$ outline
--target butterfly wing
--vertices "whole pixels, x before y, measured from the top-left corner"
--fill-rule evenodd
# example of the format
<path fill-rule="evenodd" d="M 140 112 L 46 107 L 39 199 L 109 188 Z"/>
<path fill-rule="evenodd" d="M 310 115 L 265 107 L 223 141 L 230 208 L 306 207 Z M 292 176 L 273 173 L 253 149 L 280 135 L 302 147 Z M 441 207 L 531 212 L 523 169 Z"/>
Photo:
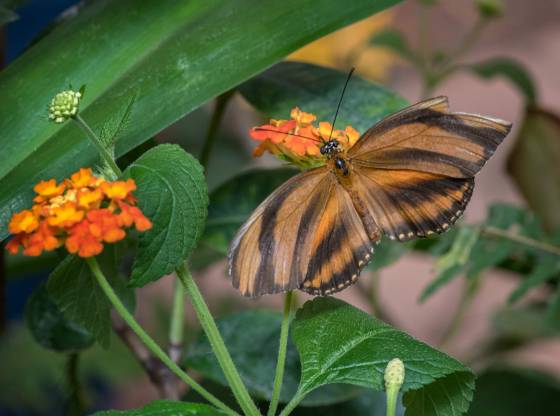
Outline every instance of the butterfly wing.
<path fill-rule="evenodd" d="M 441 233 L 447 230 L 461 215 L 470 199 L 474 186 L 474 178 L 452 178 L 425 172 L 409 170 L 397 170 L 377 169 L 365 167 L 356 167 L 354 171 L 353 186 L 358 192 L 378 225 L 389 238 L 394 240 L 405 241 L 418 237 L 425 237 L 435 233 Z"/>
<path fill-rule="evenodd" d="M 391 238 L 403 241 L 444 231 L 460 217 L 470 199 L 474 186 L 474 176 L 494 152 L 511 128 L 509 123 L 476 115 L 449 112 L 447 98 L 439 97 L 421 102 L 385 119 L 367 131 L 348 152 L 353 169 L 352 185 L 358 195 L 362 196 L 369 211 L 385 234 Z"/>
<path fill-rule="evenodd" d="M 510 130 L 511 124 L 504 121 L 465 113 L 450 113 L 446 97 L 438 97 L 419 103 L 386 118 L 368 130 L 347 153 L 353 164 L 382 169 L 413 170 L 457 178 L 472 178 L 483 166 Z"/>
<path fill-rule="evenodd" d="M 247 296 L 256 296 L 296 289 L 300 289 L 315 294 L 325 294 L 340 290 L 352 283 L 371 256 L 371 243 L 346 191 L 339 185 L 333 173 L 325 166 L 295 176 L 282 185 L 261 204 L 237 233 L 230 248 L 229 259 L 233 285 Z"/>

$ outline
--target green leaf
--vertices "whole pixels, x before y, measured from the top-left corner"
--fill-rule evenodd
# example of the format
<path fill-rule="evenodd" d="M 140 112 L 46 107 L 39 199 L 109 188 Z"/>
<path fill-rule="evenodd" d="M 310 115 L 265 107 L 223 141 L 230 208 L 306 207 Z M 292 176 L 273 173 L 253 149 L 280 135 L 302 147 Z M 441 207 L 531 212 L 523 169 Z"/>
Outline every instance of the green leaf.
<path fill-rule="evenodd" d="M 514 85 L 525 98 L 528 104 L 534 104 L 537 99 L 537 91 L 533 80 L 526 67 L 517 61 L 510 58 L 499 57 L 493 58 L 466 66 L 480 77 L 486 79 L 490 79 L 499 76 L 504 77 Z"/>
<path fill-rule="evenodd" d="M 545 315 L 546 307 L 541 303 L 534 303 L 520 307 L 505 307 L 497 311 L 492 318 L 493 330 L 493 335 L 498 343 L 497 347 L 512 346 L 516 347 L 527 342 L 533 342 L 539 338 L 557 336 L 560 328 L 551 326 L 546 322 Z"/>
<path fill-rule="evenodd" d="M 153 229 L 140 234 L 138 248 L 129 284 L 139 287 L 170 273 L 185 261 L 194 248 L 203 231 L 207 212 L 208 198 L 206 184 L 202 167 L 197 160 L 176 145 L 163 144 L 149 150 L 129 166 L 125 172 L 125 176 L 134 178 L 138 187 L 135 193 L 140 209 L 153 222 Z"/>
<path fill-rule="evenodd" d="M 228 348 L 244 382 L 252 396 L 258 399 L 270 401 L 271 397 L 277 356 L 280 328 L 282 317 L 276 312 L 260 310 L 249 310 L 217 320 L 217 324 Z M 211 347 L 205 336 L 201 336 L 198 340 L 191 345 L 185 359 L 186 368 L 191 368 L 202 374 L 209 379 L 219 383 L 224 386 L 228 385 L 216 360 Z M 331 385 L 320 388 L 307 397 L 303 402 L 302 406 L 318 406 L 342 402 L 359 394 L 360 389 L 351 386 L 339 385 Z M 282 403 L 289 401 L 296 391 L 298 386 L 300 370 L 298 355 L 294 345 L 290 340 L 288 347 L 285 371 L 280 399 Z"/>
<path fill-rule="evenodd" d="M 453 232 L 444 242 L 439 244 L 439 247 L 434 248 L 435 254 L 440 256 L 436 263 L 435 268 L 438 273 L 437 277 L 429 283 L 420 296 L 421 303 L 426 300 L 440 288 L 458 276 L 465 270 L 465 266 L 471 257 L 475 248 L 479 242 L 480 230 L 476 227 L 468 227 L 464 226 Z M 444 247 L 448 252 L 443 252 Z"/>
<path fill-rule="evenodd" d="M 508 159 L 508 171 L 516 183 L 531 209 L 535 212 L 542 222 L 544 227 L 550 232 L 560 228 L 560 118 L 556 115 L 540 109 L 533 108 L 528 110 L 511 152 Z"/>
<path fill-rule="evenodd" d="M 448 356 L 370 316 L 366 313 L 340 300 L 326 297 L 319 297 L 307 302 L 298 312 L 293 324 L 293 338 L 300 355 L 302 371 L 298 394 L 303 395 L 322 385 L 333 383 L 345 383 L 372 388 L 377 391 L 384 391 L 383 375 L 386 365 L 392 359 L 398 357 L 403 361 L 406 369 L 405 381 L 402 390 L 405 394 L 403 400 L 407 409 L 405 415 L 410 416 L 430 414 L 437 414 L 441 416 L 462 415 L 467 411 L 474 387 L 474 375 L 465 366 Z M 429 411 L 430 407 L 422 403 L 429 403 L 435 411 Z"/>
<path fill-rule="evenodd" d="M 409 60 L 413 58 L 413 54 L 409 47 L 405 38 L 403 34 L 399 31 L 392 29 L 386 29 L 381 31 L 374 34 L 368 41 L 370 46 L 379 47 L 383 47 L 388 49 L 396 53 L 402 57 Z"/>
<path fill-rule="evenodd" d="M 156 400 L 141 408 L 133 410 L 115 410 L 103 411 L 94 413 L 95 416 L 218 416 L 226 414 L 215 408 L 205 404 L 162 400 Z"/>
<path fill-rule="evenodd" d="M 109 347 L 111 326 L 110 321 L 110 304 L 102 290 L 91 273 L 87 264 L 83 259 L 73 256 L 67 256 L 51 274 L 47 284 L 49 294 L 67 319 L 73 321 L 87 329 L 100 344 L 105 348 Z"/>
<path fill-rule="evenodd" d="M 230 242 L 239 228 L 263 200 L 279 186 L 298 171 L 290 168 L 279 168 L 277 169 L 255 169 L 244 173 L 224 183 L 211 193 L 206 226 L 202 240 L 205 244 L 226 255 Z"/>
<path fill-rule="evenodd" d="M 27 325 L 35 340 L 42 346 L 46 348 L 58 351 L 72 352 L 88 348 L 93 344 L 94 340 L 91 334 L 84 328 L 64 318 L 62 313 L 51 298 L 44 283 L 34 290 L 33 294 L 28 299 L 25 310 L 25 317 Z"/>
<path fill-rule="evenodd" d="M 18 14 L 6 7 L 2 5 L 0 5 L 0 28 L 8 23 L 10 23 L 19 19 L 19 18 Z"/>
<path fill-rule="evenodd" d="M 0 90 L 2 94 L 2 115 L 0 122 L 2 156 L 0 162 L 0 187 L 3 191 L 0 200 L 0 239 L 8 236 L 5 226 L 12 214 L 30 205 L 33 195 L 32 186 L 40 180 L 52 178 L 61 179 L 81 167 L 90 166 L 99 160 L 96 152 L 75 123 L 54 124 L 47 121 L 46 107 L 54 95 L 70 83 L 77 85 L 87 84 L 88 90 L 80 105 L 82 117 L 98 132 L 107 121 L 123 107 L 122 99 L 132 91 L 139 91 L 128 127 L 118 141 L 116 153 L 120 156 L 217 95 L 231 89 L 311 41 L 395 4 L 399 0 L 358 0 L 347 3 L 324 0 L 308 0 L 264 1 L 242 0 L 227 2 L 216 0 L 187 2 L 171 0 L 141 2 L 134 0 L 101 0 L 86 4 L 75 17 L 60 24 L 0 73 Z"/>
<path fill-rule="evenodd" d="M 296 416 L 330 416 L 353 415 L 382 416 L 386 416 L 386 401 L 385 394 L 380 392 L 373 392 L 369 390 L 365 390 L 358 396 L 348 401 L 334 404 L 328 406 L 310 407 L 298 407 L 289 415 Z M 398 402 L 396 415 L 401 416 L 404 412 L 404 408 Z"/>
<path fill-rule="evenodd" d="M 560 330 L 560 288 L 557 287 L 556 291 L 552 297 L 549 301 L 548 307 L 546 313 L 545 320 L 548 326 L 556 330 Z"/>
<path fill-rule="evenodd" d="M 523 297 L 529 290 L 542 284 L 549 280 L 560 272 L 560 257 L 549 255 L 540 256 L 540 257 L 531 273 L 526 276 L 523 276 L 522 280 L 515 290 L 511 294 L 508 299 L 508 303 L 514 303 Z"/>
<path fill-rule="evenodd" d="M 334 115 L 347 74 L 337 70 L 299 62 L 286 61 L 278 64 L 254 78 L 239 87 L 241 93 L 248 101 L 267 117 L 278 119 L 284 119 L 289 118 L 290 110 L 296 106 L 305 111 L 315 114 L 320 121 L 331 121 Z M 395 93 L 379 85 L 365 80 L 356 76 L 350 80 L 340 110 L 337 120 L 337 127 L 342 128 L 350 124 L 357 130 L 362 133 L 384 117 L 405 107 L 408 103 Z"/>
<path fill-rule="evenodd" d="M 48 293 L 66 319 L 84 327 L 105 349 L 109 346 L 111 329 L 110 314 L 111 305 L 92 274 L 86 262 L 79 257 L 68 255 L 56 268 L 49 277 L 47 284 Z M 117 272 L 115 246 L 106 246 L 103 253 L 97 257 L 101 267 L 107 278 L 114 288 L 123 287 L 118 281 L 121 277 Z"/>
<path fill-rule="evenodd" d="M 529 370 L 514 368 L 490 368 L 477 378 L 477 387 L 472 405 L 468 414 L 474 416 L 515 416 L 538 415 L 551 415 L 560 414 L 560 403 L 558 399 L 560 392 L 560 384 L 552 377 L 544 373 L 533 370 Z"/>

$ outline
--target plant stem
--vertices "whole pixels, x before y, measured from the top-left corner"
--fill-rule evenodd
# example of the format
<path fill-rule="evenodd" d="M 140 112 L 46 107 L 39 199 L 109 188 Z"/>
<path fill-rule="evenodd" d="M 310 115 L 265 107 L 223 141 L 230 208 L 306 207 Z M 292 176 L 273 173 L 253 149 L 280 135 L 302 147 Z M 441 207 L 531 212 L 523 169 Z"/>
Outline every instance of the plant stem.
<path fill-rule="evenodd" d="M 464 321 L 465 315 L 476 293 L 479 286 L 479 276 L 472 278 L 467 281 L 467 286 L 463 294 L 450 324 L 441 339 L 439 345 L 440 348 L 445 348 L 454 337 Z"/>
<path fill-rule="evenodd" d="M 220 334 L 216 324 L 189 270 L 183 264 L 176 271 L 179 278 L 185 287 L 200 323 L 209 341 L 213 351 L 232 390 L 235 397 L 244 413 L 249 416 L 261 414 L 249 394 L 240 376 Z"/>
<path fill-rule="evenodd" d="M 289 335 L 289 329 L 292 316 L 291 317 L 292 303 L 292 291 L 290 291 L 285 294 L 284 303 L 283 318 L 281 326 L 279 349 L 275 374 L 272 397 L 271 400 L 267 415 L 270 416 L 275 416 L 278 405 L 283 379 L 285 366 L 287 347 Z"/>
<path fill-rule="evenodd" d="M 66 366 L 66 370 L 68 385 L 70 396 L 67 412 L 67 414 L 71 416 L 76 415 L 76 416 L 84 414 L 86 408 L 79 376 L 79 353 L 69 353 Z"/>
<path fill-rule="evenodd" d="M 199 160 L 203 167 L 207 169 L 210 156 L 212 150 L 217 136 L 216 134 L 227 105 L 235 90 L 230 90 L 220 95 L 216 98 L 216 102 L 214 110 L 207 133 L 201 153 Z"/>
<path fill-rule="evenodd" d="M 301 393 L 302 392 L 297 392 L 283 409 L 279 416 L 286 416 L 290 414 L 299 404 L 305 397 L 305 394 Z"/>
<path fill-rule="evenodd" d="M 392 388 L 394 389 L 387 390 L 386 393 L 386 416 L 395 416 L 396 414 L 397 401 L 398 397 L 399 389 L 397 388 Z"/>
<path fill-rule="evenodd" d="M 560 247 L 550 244 L 539 241 L 529 237 L 524 236 L 494 227 L 490 226 L 483 226 L 481 229 L 481 234 L 486 236 L 505 239 L 527 246 L 559 256 L 560 256 Z"/>
<path fill-rule="evenodd" d="M 230 408 L 209 392 L 183 371 L 177 364 L 173 362 L 157 344 L 145 331 L 125 307 L 112 288 L 101 270 L 95 257 L 91 257 L 86 260 L 92 272 L 103 291 L 117 312 L 122 318 L 138 336 L 148 349 L 166 365 L 170 370 L 209 402 L 218 408 L 231 415 L 237 415 L 236 411 Z"/>
<path fill-rule="evenodd" d="M 72 119 L 79 125 L 86 134 L 90 141 L 96 148 L 98 152 L 107 165 L 109 166 L 115 175 L 116 175 L 114 179 L 122 175 L 122 172 L 118 166 L 110 153 L 101 142 L 99 138 L 95 133 L 89 126 L 81 117 L 78 113 Z"/>
<path fill-rule="evenodd" d="M 180 359 L 183 342 L 184 328 L 184 318 L 185 314 L 184 307 L 184 301 L 185 297 L 184 288 L 179 279 L 175 279 L 173 293 L 173 299 L 171 320 L 169 338 L 170 345 L 169 346 L 169 357 L 176 363 L 178 363 Z"/>

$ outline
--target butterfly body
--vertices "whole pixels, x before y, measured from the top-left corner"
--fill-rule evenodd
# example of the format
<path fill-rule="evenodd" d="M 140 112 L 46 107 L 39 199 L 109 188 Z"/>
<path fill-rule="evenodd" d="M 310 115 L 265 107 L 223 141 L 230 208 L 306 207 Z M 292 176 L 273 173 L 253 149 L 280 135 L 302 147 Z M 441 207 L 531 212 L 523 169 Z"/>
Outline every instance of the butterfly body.
<path fill-rule="evenodd" d="M 404 241 L 446 231 L 462 214 L 472 194 L 474 186 L 474 177 L 509 131 L 510 124 L 502 121 L 469 114 L 449 112 L 446 97 L 438 97 L 412 106 L 383 120 L 371 128 L 350 148 L 343 147 L 336 139 L 325 142 L 319 151 L 325 158 L 325 165 L 296 175 L 281 186 L 260 205 L 238 232 L 231 244 L 229 259 L 233 285 L 248 297 L 297 289 L 316 295 L 332 294 L 355 282 L 360 272 L 373 257 L 373 246 L 384 235 L 393 240 Z"/>

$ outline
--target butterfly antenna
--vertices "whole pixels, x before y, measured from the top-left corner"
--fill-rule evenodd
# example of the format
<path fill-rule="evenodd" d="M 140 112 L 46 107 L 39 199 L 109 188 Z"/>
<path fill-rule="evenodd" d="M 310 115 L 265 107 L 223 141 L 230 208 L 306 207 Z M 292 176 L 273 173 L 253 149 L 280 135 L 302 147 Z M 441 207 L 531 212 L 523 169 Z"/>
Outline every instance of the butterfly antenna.
<path fill-rule="evenodd" d="M 283 134 L 299 137 L 314 141 L 321 143 L 324 141 L 311 137 L 297 134 L 288 132 L 280 132 L 277 130 L 258 127 L 257 127 L 253 129 L 256 131 L 265 131 Z"/>
<path fill-rule="evenodd" d="M 332 124 L 332 128 L 329 136 L 329 140 L 331 140 L 334 130 L 336 121 L 346 89 L 350 79 L 355 69 L 356 68 L 352 67 L 349 72 L 345 83 L 340 97 L 334 117 Z"/>

